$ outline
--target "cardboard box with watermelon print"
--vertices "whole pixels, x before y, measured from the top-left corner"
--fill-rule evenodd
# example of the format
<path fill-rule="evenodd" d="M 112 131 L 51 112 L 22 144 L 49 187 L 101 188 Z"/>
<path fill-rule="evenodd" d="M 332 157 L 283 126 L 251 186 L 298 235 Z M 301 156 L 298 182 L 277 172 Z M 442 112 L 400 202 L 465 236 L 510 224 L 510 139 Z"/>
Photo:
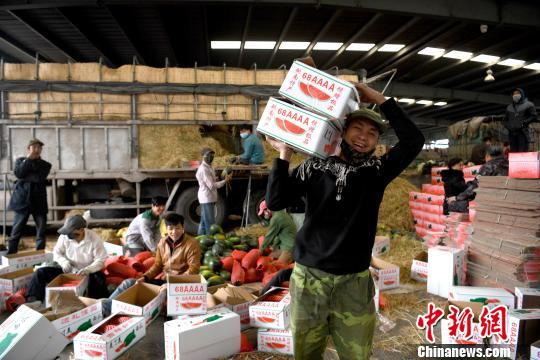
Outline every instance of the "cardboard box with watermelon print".
<path fill-rule="evenodd" d="M 253 301 L 255 301 L 257 297 L 245 289 L 241 287 L 234 286 L 230 284 L 220 286 L 212 293 L 213 297 L 226 307 L 240 316 L 241 328 L 243 330 L 249 328 L 250 326 L 249 307 Z"/>
<path fill-rule="evenodd" d="M 94 360 L 100 359 L 107 360 L 111 360 L 120 356 L 146 335 L 146 328 L 144 318 L 120 313 L 116 313 L 106 318 L 89 329 L 76 335 L 73 341 L 75 359 Z"/>
<path fill-rule="evenodd" d="M 448 300 L 464 301 L 471 302 L 479 302 L 488 306 L 492 307 L 500 305 L 504 305 L 509 309 L 515 309 L 515 298 L 513 294 L 502 288 L 477 287 L 473 286 L 452 286 L 449 291 Z"/>
<path fill-rule="evenodd" d="M 450 288 L 455 285 L 463 285 L 465 282 L 465 250 L 453 248 L 439 245 L 428 249 L 428 269 L 427 292 L 433 294 L 448 298 Z"/>
<path fill-rule="evenodd" d="M 28 268 L 32 268 L 36 265 L 53 260 L 53 254 L 44 250 L 37 250 L 33 251 L 27 251 L 21 252 L 14 254 L 6 255 L 2 256 L 1 264 L 9 266 L 15 270 L 18 270 Z"/>
<path fill-rule="evenodd" d="M 204 315 L 182 317 L 178 319 L 166 322 L 164 323 L 165 359 L 169 360 L 184 359 L 211 359 L 228 357 L 240 351 L 240 319 L 239 315 L 224 307 L 220 307 L 209 311 Z"/>
<path fill-rule="evenodd" d="M 0 292 L 4 295 L 2 301 L 0 301 L 0 310 L 5 310 L 5 301 L 9 295 L 14 293 L 23 288 L 27 288 L 30 283 L 33 273 L 33 268 L 26 268 L 24 269 L 6 273 L 0 275 Z"/>
<path fill-rule="evenodd" d="M 445 316 L 440 320 L 441 336 L 441 344 L 464 345 L 482 345 L 484 342 L 484 338 L 480 334 L 480 325 L 479 318 L 482 311 L 483 305 L 477 302 L 453 301 L 449 300 L 446 305 Z M 471 309 L 474 315 L 472 323 L 471 332 L 472 332 L 471 337 L 467 338 L 464 334 L 458 332 L 456 336 L 451 336 L 449 327 L 451 322 L 447 318 L 448 314 L 450 313 L 449 308 L 450 305 L 456 306 L 461 313 L 467 307 Z"/>
<path fill-rule="evenodd" d="M 280 354 L 287 355 L 294 355 L 294 345 L 292 333 L 290 329 L 285 330 L 269 329 L 259 328 L 257 336 L 257 350 L 263 352 L 267 352 Z"/>
<path fill-rule="evenodd" d="M 161 311 L 166 295 L 165 291 L 160 291 L 160 286 L 144 283 L 137 283 L 113 299 L 111 309 L 112 313 L 122 312 L 122 313 L 139 316 L 143 316 L 145 319 L 145 324 L 148 326 L 153 320 L 157 318 Z"/>
<path fill-rule="evenodd" d="M 323 159 L 335 153 L 341 139 L 341 129 L 338 124 L 314 113 L 293 105 L 276 99 L 271 97 L 268 102 L 257 127 L 257 131 L 270 137 L 284 142 L 299 151 L 307 154 L 311 156 L 315 156 Z"/>
<path fill-rule="evenodd" d="M 372 256 L 379 256 L 379 255 L 387 253 L 390 249 L 390 238 L 386 236 L 376 236 L 375 238 L 374 245 L 372 251 Z"/>
<path fill-rule="evenodd" d="M 540 178 L 540 152 L 526 152 L 522 153 L 509 153 L 509 178 L 515 178 L 536 179 Z"/>
<path fill-rule="evenodd" d="M 540 309 L 514 309 L 507 312 L 507 334 L 508 338 L 505 342 L 497 335 L 493 336 L 493 344 L 505 346 L 510 349 L 510 360 L 526 358 L 526 357 L 530 352 L 530 345 L 538 339 L 538 334 L 540 334 Z"/>
<path fill-rule="evenodd" d="M 537 341 L 532 344 L 531 343 L 530 358 L 532 360 L 540 360 L 540 340 L 537 340 Z"/>
<path fill-rule="evenodd" d="M 291 311 L 290 304 L 291 298 L 288 289 L 276 287 L 273 287 L 254 302 L 249 307 L 250 324 L 254 327 L 283 330 L 288 329 L 290 322 Z"/>
<path fill-rule="evenodd" d="M 167 316 L 186 315 L 196 315 L 205 314 L 207 311 L 207 280 L 201 275 L 167 275 Z"/>
<path fill-rule="evenodd" d="M 48 284 L 47 284 L 45 296 L 45 306 L 48 307 L 50 306 L 50 291 L 71 291 L 80 296 L 84 296 L 87 290 L 88 286 L 89 280 L 88 276 L 79 275 L 75 274 L 60 274 Z"/>
<path fill-rule="evenodd" d="M 109 256 L 119 256 L 124 255 L 125 252 L 121 240 L 112 238 L 103 241 L 104 246 L 106 251 Z"/>
<path fill-rule="evenodd" d="M 25 305 L 21 305 L 17 310 L 2 323 L 0 325 L 0 359 L 55 359 L 69 342 L 64 335 L 60 334 L 55 328 L 52 323 L 41 314 Z"/>
<path fill-rule="evenodd" d="M 372 256 L 370 270 L 373 278 L 377 285 L 380 291 L 391 289 L 399 287 L 399 267 L 395 265 L 378 258 Z"/>
<path fill-rule="evenodd" d="M 293 63 L 280 88 L 279 93 L 283 96 L 306 108 L 321 114 L 331 119 L 343 119 L 349 113 L 358 109 L 359 107 L 356 91 L 353 84 L 330 75 L 322 71 L 297 60 Z"/>
<path fill-rule="evenodd" d="M 418 281 L 423 282 L 427 282 L 428 272 L 428 254 L 426 251 L 422 251 L 414 257 L 411 266 L 411 278 Z"/>
<path fill-rule="evenodd" d="M 99 300 L 82 297 L 77 298 L 86 305 L 86 307 L 77 311 L 71 313 L 58 316 L 58 314 L 54 314 L 51 307 L 40 311 L 46 318 L 50 320 L 53 326 L 71 342 L 76 335 L 91 328 L 93 326 L 103 320 L 102 309 L 102 302 Z"/>

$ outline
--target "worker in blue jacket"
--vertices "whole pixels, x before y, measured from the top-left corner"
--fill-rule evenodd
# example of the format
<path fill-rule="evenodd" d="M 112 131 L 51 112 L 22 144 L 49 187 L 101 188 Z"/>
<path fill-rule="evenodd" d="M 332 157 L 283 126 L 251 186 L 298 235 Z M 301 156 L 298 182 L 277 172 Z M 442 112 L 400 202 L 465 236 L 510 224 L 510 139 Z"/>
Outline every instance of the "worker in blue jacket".
<path fill-rule="evenodd" d="M 240 128 L 240 135 L 242 143 L 243 153 L 230 159 L 232 163 L 237 163 L 247 165 L 258 165 L 264 163 L 264 149 L 260 139 L 258 138 L 256 134 L 252 133 L 252 129 L 250 125 L 242 125 Z"/>

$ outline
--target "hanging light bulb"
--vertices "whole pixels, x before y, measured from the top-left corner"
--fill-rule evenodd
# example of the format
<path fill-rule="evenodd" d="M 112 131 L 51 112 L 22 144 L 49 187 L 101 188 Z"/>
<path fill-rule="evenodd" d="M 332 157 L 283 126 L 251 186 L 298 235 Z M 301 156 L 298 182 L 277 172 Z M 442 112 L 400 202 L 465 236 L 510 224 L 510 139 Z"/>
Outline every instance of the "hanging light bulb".
<path fill-rule="evenodd" d="M 491 82 L 495 80 L 495 77 L 493 75 L 493 71 L 491 69 L 487 69 L 485 78 L 484 79 L 485 82 Z"/>

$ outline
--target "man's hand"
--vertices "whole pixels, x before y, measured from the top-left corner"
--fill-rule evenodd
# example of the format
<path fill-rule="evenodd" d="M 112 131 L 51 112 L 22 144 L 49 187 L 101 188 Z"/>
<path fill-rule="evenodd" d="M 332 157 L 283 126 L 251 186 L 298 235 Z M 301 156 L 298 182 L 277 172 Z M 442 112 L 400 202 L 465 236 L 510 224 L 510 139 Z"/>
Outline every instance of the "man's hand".
<path fill-rule="evenodd" d="M 162 292 L 166 292 L 167 290 L 167 283 L 165 283 L 161 285 L 159 290 L 160 294 Z"/>
<path fill-rule="evenodd" d="M 355 88 L 358 90 L 360 97 L 361 102 L 367 103 L 371 103 L 375 104 L 380 105 L 386 101 L 386 99 L 383 94 L 377 91 L 372 89 L 366 85 L 362 83 L 354 83 Z"/>
<path fill-rule="evenodd" d="M 71 273 L 73 269 L 72 265 L 69 262 L 68 264 L 61 266 L 63 273 Z"/>
<path fill-rule="evenodd" d="M 456 197 L 454 196 L 450 197 L 448 197 L 447 200 L 448 203 L 452 203 L 456 201 Z"/>
<path fill-rule="evenodd" d="M 230 173 L 225 176 L 225 180 L 227 183 L 231 181 L 233 177 L 233 175 L 234 174 Z"/>
<path fill-rule="evenodd" d="M 284 143 L 267 136 L 266 140 L 275 150 L 279 152 L 280 156 L 280 159 L 289 162 L 293 154 L 293 150 L 286 144 Z"/>
<path fill-rule="evenodd" d="M 143 276 L 139 278 L 136 280 L 136 283 L 144 283 L 145 281 L 145 277 Z"/>
<path fill-rule="evenodd" d="M 27 158 L 33 160 L 39 158 L 39 152 L 37 152 L 33 146 L 32 146 L 27 149 Z"/>
<path fill-rule="evenodd" d="M 91 271 L 88 269 L 86 268 L 82 268 L 84 269 L 80 269 L 77 273 L 77 275 L 86 276 L 91 274 Z"/>

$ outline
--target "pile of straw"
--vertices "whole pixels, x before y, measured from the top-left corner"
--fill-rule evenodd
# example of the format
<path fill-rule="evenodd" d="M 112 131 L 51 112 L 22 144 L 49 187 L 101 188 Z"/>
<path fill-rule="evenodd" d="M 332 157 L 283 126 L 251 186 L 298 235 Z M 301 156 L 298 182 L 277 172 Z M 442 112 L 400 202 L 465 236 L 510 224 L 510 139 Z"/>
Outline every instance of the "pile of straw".
<path fill-rule="evenodd" d="M 379 211 L 379 216 L 378 223 L 394 229 L 413 231 L 414 225 L 412 214 L 409 208 L 409 192 L 419 190 L 407 180 L 401 177 L 398 177 L 390 183 L 386 189 Z"/>

